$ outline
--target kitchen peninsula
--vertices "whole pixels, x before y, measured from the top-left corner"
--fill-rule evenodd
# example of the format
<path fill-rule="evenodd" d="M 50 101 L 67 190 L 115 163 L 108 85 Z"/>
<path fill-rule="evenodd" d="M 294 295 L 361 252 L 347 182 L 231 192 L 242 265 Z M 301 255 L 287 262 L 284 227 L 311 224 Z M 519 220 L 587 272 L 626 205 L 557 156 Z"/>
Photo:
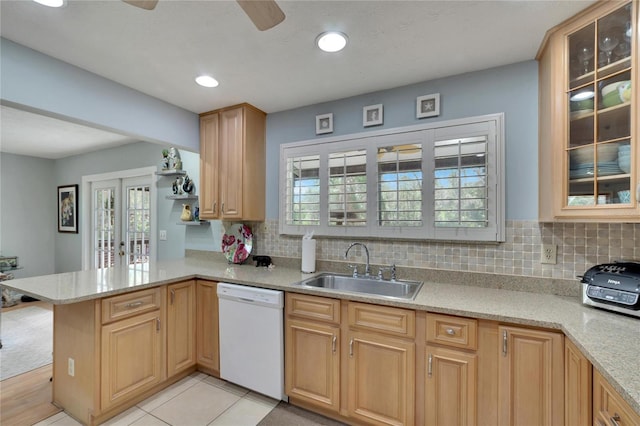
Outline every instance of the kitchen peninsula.
<path fill-rule="evenodd" d="M 555 295 L 440 283 L 430 279 L 430 270 L 424 270 L 417 272 L 424 284 L 414 301 L 391 300 L 369 295 L 360 295 L 304 288 L 294 285 L 311 275 L 301 273 L 299 269 L 280 266 L 271 269 L 254 267 L 250 265 L 230 265 L 222 257 L 213 259 L 187 257 L 177 260 L 156 262 L 150 265 L 85 271 L 13 280 L 2 285 L 20 292 L 54 304 L 54 400 L 73 416 L 86 423 L 100 422 L 127 408 L 127 402 L 115 403 L 112 407 L 104 398 L 106 390 L 89 395 L 66 395 L 57 384 L 74 387 L 71 381 L 91 380 L 93 386 L 100 382 L 100 367 L 91 379 L 77 374 L 84 369 L 76 356 L 75 363 L 75 377 L 70 377 L 67 357 L 60 343 L 68 345 L 88 328 L 111 326 L 106 317 L 118 314 L 118 304 L 104 304 L 134 292 L 145 295 L 144 302 L 150 309 L 141 313 L 149 316 L 147 323 L 155 330 L 156 321 L 165 321 L 168 315 L 154 306 L 163 304 L 168 293 L 164 289 L 168 286 L 193 280 L 203 280 L 207 282 L 228 282 L 281 290 L 291 294 L 303 294 L 365 304 L 372 304 L 414 311 L 419 314 L 424 312 L 491 321 L 503 324 L 545 329 L 563 333 L 593 365 L 594 369 L 604 377 L 636 413 L 640 413 L 640 372 L 637 355 L 640 351 L 640 320 L 583 306 L 576 297 L 563 297 Z M 100 363 L 100 351 L 90 354 L 90 363 L 102 366 L 103 374 L 109 374 Z M 174 376 L 175 381 L 194 370 L 193 366 Z M 99 347 L 101 343 L 99 333 L 92 337 L 92 346 Z M 167 352 L 162 352 L 158 365 L 166 365 Z M 416 407 L 424 404 L 416 398 Z M 73 312 L 74 322 L 66 312 Z M 160 341 L 144 343 L 163 345 Z M 166 383 L 173 382 L 165 377 L 160 373 Z M 104 309 L 93 309 L 101 304 Z M 158 391 L 152 385 L 150 392 Z M 83 312 L 87 315 L 83 318 L 79 315 Z M 97 409 L 98 416 L 90 408 Z"/>

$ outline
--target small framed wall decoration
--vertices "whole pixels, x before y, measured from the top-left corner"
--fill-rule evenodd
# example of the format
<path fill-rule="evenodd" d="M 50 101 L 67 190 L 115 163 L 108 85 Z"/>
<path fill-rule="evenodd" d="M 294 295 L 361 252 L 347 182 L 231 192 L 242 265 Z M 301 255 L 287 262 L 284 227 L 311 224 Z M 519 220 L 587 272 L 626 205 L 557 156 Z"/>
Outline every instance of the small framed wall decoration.
<path fill-rule="evenodd" d="M 74 233 L 78 233 L 78 184 L 73 185 L 59 186 L 58 189 L 58 232 Z"/>
<path fill-rule="evenodd" d="M 332 112 L 327 114 L 317 115 L 316 118 L 316 134 L 324 134 L 333 132 L 333 116 Z"/>
<path fill-rule="evenodd" d="M 433 94 L 421 96 L 417 98 L 416 107 L 417 118 L 424 118 L 438 116 L 440 113 L 440 93 L 437 94 Z"/>
<path fill-rule="evenodd" d="M 379 125 L 383 124 L 383 105 L 381 104 L 366 106 L 363 109 L 363 126 L 365 127 Z"/>

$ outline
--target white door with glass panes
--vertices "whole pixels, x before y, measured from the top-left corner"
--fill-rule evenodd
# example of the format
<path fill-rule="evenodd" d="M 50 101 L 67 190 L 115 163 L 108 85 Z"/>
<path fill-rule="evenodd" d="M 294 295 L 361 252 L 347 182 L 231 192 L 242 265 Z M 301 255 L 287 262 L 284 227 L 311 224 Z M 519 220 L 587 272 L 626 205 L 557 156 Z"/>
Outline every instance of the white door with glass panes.
<path fill-rule="evenodd" d="M 100 268 L 127 265 L 138 265 L 148 263 L 150 255 L 151 223 L 151 179 L 147 176 L 114 179 L 91 182 L 91 198 L 92 268 Z"/>

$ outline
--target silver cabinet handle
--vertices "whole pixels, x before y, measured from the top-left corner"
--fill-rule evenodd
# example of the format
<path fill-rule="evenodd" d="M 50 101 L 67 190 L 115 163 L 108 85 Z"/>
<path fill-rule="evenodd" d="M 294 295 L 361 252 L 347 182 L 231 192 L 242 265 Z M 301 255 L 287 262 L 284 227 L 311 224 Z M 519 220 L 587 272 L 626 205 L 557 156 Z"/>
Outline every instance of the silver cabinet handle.
<path fill-rule="evenodd" d="M 507 347 L 508 337 L 507 332 L 505 329 L 503 332 L 503 349 L 502 347 L 503 356 L 507 357 Z"/>
<path fill-rule="evenodd" d="M 352 338 L 349 343 L 349 356 L 352 357 L 353 357 L 353 346 L 354 342 L 353 338 Z"/>
<path fill-rule="evenodd" d="M 337 337 L 336 335 L 333 335 L 332 340 L 332 351 L 335 355 L 336 351 L 336 347 Z"/>
<path fill-rule="evenodd" d="M 224 214 L 224 201 L 221 205 L 221 213 Z"/>
<path fill-rule="evenodd" d="M 144 303 L 141 301 L 135 301 L 137 302 L 132 302 L 125 305 L 128 308 L 134 308 L 142 305 Z"/>
<path fill-rule="evenodd" d="M 160 326 L 160 318 L 157 317 L 156 320 L 156 329 L 159 333 L 161 327 Z"/>
<path fill-rule="evenodd" d="M 173 306 L 174 303 L 175 297 L 175 289 L 172 289 L 170 293 L 170 302 Z"/>
<path fill-rule="evenodd" d="M 433 359 L 432 354 L 429 354 L 428 357 L 428 377 L 432 377 L 432 361 Z"/>
<path fill-rule="evenodd" d="M 446 331 L 447 334 L 451 336 L 454 336 L 455 334 L 455 332 L 453 328 L 447 328 Z"/>
<path fill-rule="evenodd" d="M 611 416 L 610 419 L 613 426 L 619 426 L 621 425 L 617 422 L 621 420 L 620 416 L 617 412 L 613 414 L 615 415 L 613 416 Z"/>

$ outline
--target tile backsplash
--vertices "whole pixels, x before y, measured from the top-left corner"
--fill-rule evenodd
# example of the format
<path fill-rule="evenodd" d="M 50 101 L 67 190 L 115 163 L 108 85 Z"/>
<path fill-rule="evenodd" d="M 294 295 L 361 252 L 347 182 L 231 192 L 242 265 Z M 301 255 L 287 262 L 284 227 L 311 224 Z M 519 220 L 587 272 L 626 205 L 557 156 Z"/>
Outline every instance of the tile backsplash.
<path fill-rule="evenodd" d="M 346 248 L 353 241 L 366 242 L 370 252 L 370 263 L 381 265 L 394 263 L 398 266 L 496 274 L 574 280 L 593 265 L 618 260 L 640 260 L 640 224 L 580 223 L 540 223 L 536 221 L 506 221 L 506 242 L 497 244 L 426 241 L 394 241 L 374 239 L 368 240 L 360 238 L 352 239 L 318 237 L 316 258 L 320 261 L 343 261 Z M 276 257 L 301 258 L 301 237 L 278 235 L 278 220 L 268 220 L 262 223 L 250 223 L 255 236 L 254 254 L 264 254 Z M 557 264 L 541 264 L 540 259 L 543 244 L 555 244 L 557 248 Z M 353 263 L 365 263 L 360 247 L 354 247 L 349 256 Z"/>

